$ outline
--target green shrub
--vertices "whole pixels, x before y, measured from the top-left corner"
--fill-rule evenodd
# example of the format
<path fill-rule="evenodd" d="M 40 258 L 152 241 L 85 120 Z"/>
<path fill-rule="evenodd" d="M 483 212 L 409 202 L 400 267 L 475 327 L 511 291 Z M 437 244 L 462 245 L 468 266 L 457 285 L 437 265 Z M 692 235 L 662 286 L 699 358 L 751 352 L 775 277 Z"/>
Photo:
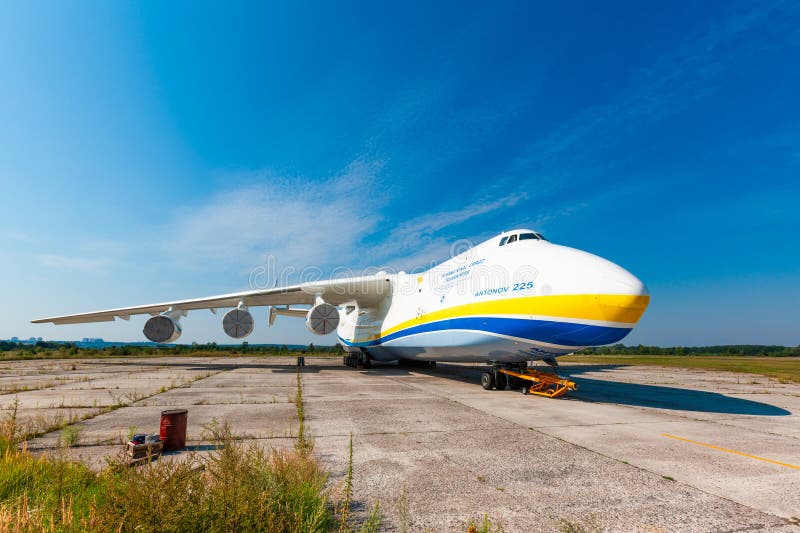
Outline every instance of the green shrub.
<path fill-rule="evenodd" d="M 73 447 L 79 442 L 81 430 L 80 427 L 73 425 L 68 425 L 62 429 L 61 434 L 61 439 L 64 445 L 68 447 Z"/>

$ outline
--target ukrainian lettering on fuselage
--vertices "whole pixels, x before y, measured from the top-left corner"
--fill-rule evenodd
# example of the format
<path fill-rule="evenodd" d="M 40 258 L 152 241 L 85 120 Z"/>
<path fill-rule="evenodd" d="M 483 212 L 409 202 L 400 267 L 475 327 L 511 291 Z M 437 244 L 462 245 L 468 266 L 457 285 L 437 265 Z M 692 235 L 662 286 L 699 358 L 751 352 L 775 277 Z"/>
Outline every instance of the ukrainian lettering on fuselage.
<path fill-rule="evenodd" d="M 467 276 L 471 273 L 471 268 L 481 264 L 485 261 L 485 257 L 472 262 L 468 265 L 462 265 L 441 274 L 441 277 L 446 284 Z"/>

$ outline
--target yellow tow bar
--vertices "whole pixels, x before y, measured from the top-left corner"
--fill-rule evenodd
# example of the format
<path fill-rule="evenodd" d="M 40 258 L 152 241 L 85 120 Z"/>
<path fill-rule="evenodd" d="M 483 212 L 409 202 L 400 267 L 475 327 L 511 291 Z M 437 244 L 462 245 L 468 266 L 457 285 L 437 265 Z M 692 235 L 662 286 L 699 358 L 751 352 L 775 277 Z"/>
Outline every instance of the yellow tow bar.
<path fill-rule="evenodd" d="M 577 390 L 578 387 L 576 383 L 552 374 L 541 372 L 528 368 L 526 373 L 521 373 L 506 369 L 500 368 L 497 371 L 521 380 L 531 382 L 531 385 L 523 385 L 523 394 L 533 394 L 540 395 L 552 398 L 562 396 L 567 392 Z"/>

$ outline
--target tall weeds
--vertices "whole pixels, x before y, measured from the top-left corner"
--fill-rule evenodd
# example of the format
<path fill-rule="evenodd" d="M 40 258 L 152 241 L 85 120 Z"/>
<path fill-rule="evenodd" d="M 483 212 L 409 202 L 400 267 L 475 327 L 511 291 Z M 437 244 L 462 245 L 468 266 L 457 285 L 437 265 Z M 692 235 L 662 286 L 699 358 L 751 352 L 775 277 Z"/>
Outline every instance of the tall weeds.
<path fill-rule="evenodd" d="M 80 463 L 67 461 L 55 456 L 32 457 L 25 449 L 7 448 L 0 461 L 0 531 L 117 531 L 122 532 L 157 531 L 179 532 L 190 531 L 254 531 L 321 532 L 330 530 L 334 522 L 326 486 L 327 474 L 311 456 L 295 451 L 265 451 L 256 445 L 245 445 L 232 437 L 229 426 L 225 425 L 217 438 L 217 451 L 203 460 L 161 461 L 134 469 L 113 461 L 102 473 L 94 473 Z"/>
<path fill-rule="evenodd" d="M 205 458 L 188 456 L 183 461 L 161 460 L 134 469 L 114 460 L 100 473 L 95 473 L 80 463 L 68 461 L 59 453 L 34 457 L 20 443 L 20 432 L 16 425 L 16 413 L 13 409 L 0 424 L 0 533 L 36 531 L 117 531 L 121 532 L 162 531 L 166 532 L 211 531 L 237 532 L 241 531 L 320 532 L 341 529 L 327 484 L 328 475 L 311 453 L 312 443 L 305 431 L 301 380 L 298 373 L 297 412 L 300 429 L 296 446 L 289 450 L 265 450 L 256 444 L 246 444 L 234 437 L 228 424 L 216 424 L 207 428 L 217 449 Z M 361 531 L 375 531 L 381 521 L 377 506 L 362 526 Z"/>
<path fill-rule="evenodd" d="M 298 366 L 296 376 L 296 393 L 295 398 L 296 412 L 298 423 L 298 435 L 295 447 L 298 452 L 305 454 L 310 454 L 313 450 L 313 441 L 306 435 L 305 426 L 305 418 L 303 398 L 303 387 L 300 370 Z"/>

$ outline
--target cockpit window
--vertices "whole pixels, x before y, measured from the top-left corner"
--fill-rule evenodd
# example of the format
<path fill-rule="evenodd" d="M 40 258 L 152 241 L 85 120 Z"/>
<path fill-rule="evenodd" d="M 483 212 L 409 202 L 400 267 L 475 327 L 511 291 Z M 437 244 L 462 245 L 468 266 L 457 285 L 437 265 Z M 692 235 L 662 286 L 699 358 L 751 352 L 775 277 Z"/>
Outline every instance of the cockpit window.
<path fill-rule="evenodd" d="M 507 244 L 509 244 L 516 241 L 517 239 L 517 235 L 515 234 L 516 235 L 511 235 L 508 239 Z"/>
<path fill-rule="evenodd" d="M 533 232 L 534 233 L 524 233 L 519 235 L 519 240 L 546 240 L 541 234 Z"/>
<path fill-rule="evenodd" d="M 503 237 L 498 245 L 501 246 L 505 245 L 507 240 L 508 240 L 508 237 Z"/>

